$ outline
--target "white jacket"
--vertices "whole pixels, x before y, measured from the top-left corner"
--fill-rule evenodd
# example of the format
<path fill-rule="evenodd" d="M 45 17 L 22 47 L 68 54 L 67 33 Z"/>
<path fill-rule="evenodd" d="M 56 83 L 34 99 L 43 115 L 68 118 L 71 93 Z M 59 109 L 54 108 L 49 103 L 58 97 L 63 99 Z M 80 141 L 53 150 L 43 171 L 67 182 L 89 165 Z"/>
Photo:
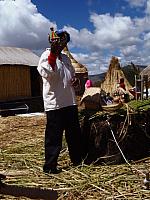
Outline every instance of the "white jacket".
<path fill-rule="evenodd" d="M 37 68 L 39 73 L 42 77 L 43 83 L 43 98 L 45 111 L 53 110 L 73 105 L 76 105 L 75 91 L 71 84 L 71 80 L 75 74 L 75 71 L 68 56 L 65 54 L 61 54 L 61 59 L 60 61 L 57 57 L 56 62 L 55 70 L 53 71 L 51 67 L 52 66 L 48 64 L 48 56 L 50 52 L 50 49 L 46 49 L 46 51 L 42 54 Z"/>

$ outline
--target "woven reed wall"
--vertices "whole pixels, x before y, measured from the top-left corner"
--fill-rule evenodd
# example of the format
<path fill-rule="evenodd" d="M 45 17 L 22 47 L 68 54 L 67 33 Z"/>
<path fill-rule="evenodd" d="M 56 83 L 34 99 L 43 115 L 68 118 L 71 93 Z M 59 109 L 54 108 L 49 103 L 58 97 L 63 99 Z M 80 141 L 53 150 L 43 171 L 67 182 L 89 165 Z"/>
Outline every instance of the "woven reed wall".
<path fill-rule="evenodd" d="M 23 97 L 30 97 L 31 95 L 31 87 L 30 72 L 30 68 L 26 66 L 22 66 L 16 65 L 17 66 L 5 65 L 4 66 L 0 66 L 0 100 L 6 100 L 17 99 Z"/>

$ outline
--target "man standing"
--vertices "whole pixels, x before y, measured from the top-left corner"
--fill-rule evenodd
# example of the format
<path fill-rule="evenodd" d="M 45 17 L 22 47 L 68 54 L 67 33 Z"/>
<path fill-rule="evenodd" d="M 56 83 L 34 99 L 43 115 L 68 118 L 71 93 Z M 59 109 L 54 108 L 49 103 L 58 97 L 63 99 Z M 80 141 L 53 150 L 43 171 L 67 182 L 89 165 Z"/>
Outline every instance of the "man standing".
<path fill-rule="evenodd" d="M 76 102 L 74 87 L 76 84 L 75 71 L 68 56 L 61 52 L 70 40 L 70 35 L 65 31 L 61 30 L 56 32 L 58 38 L 51 41 L 51 48 L 46 50 L 41 56 L 39 63 L 37 68 L 39 73 L 42 77 L 43 83 L 43 94 L 44 108 L 46 113 L 47 121 L 45 133 L 45 163 L 42 170 L 46 173 L 57 173 L 61 171 L 57 167 L 57 162 L 62 146 L 62 138 L 64 130 L 65 132 L 65 136 L 68 147 L 69 153 L 70 158 L 73 165 L 78 165 L 82 162 L 81 156 L 82 152 L 81 147 L 81 133 L 80 126 L 78 118 L 78 110 Z"/>

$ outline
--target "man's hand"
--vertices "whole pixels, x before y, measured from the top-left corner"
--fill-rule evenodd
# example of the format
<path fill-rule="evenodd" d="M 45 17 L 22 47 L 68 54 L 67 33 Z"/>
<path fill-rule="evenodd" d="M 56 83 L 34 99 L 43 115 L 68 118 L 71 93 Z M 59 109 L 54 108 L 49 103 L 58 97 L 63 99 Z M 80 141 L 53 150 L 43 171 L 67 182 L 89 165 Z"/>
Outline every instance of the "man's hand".
<path fill-rule="evenodd" d="M 57 57 L 59 55 L 61 51 L 60 52 L 59 41 L 57 40 L 55 41 L 53 41 L 51 45 L 51 50 L 52 54 L 56 55 Z"/>
<path fill-rule="evenodd" d="M 53 41 L 51 45 L 51 51 L 54 55 L 58 56 L 67 44 L 66 45 L 66 41 L 60 40 L 62 41 L 57 40 L 55 41 Z"/>

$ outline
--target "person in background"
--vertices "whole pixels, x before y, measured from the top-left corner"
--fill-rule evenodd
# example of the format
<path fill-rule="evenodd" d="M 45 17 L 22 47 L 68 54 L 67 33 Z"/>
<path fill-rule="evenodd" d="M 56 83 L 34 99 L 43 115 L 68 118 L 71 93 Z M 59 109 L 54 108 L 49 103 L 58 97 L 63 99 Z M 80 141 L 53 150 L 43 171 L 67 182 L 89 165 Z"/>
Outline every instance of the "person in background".
<path fill-rule="evenodd" d="M 52 173 L 56 174 L 62 170 L 58 168 L 58 159 L 62 146 L 62 140 L 64 130 L 65 132 L 65 136 L 68 147 L 69 153 L 70 158 L 73 165 L 78 165 L 82 162 L 81 135 L 81 131 L 78 116 L 78 109 L 75 95 L 74 86 L 76 86 L 77 82 L 75 75 L 75 71 L 68 56 L 61 52 L 70 40 L 70 36 L 69 33 L 63 30 L 60 30 L 55 32 L 58 38 L 50 41 L 51 48 L 46 49 L 42 54 L 39 61 L 38 67 L 38 71 L 42 78 L 43 82 L 43 95 L 44 107 L 46 114 L 47 124 L 46 122 L 45 137 L 45 162 L 42 170 L 46 173 Z"/>
<path fill-rule="evenodd" d="M 122 103 L 125 103 L 129 101 L 129 95 L 127 91 L 126 90 L 125 83 L 124 82 L 124 78 L 120 78 L 120 82 L 118 83 L 117 84 L 116 90 L 113 92 L 113 101 L 116 103 L 120 103 L 118 102 Z"/>

